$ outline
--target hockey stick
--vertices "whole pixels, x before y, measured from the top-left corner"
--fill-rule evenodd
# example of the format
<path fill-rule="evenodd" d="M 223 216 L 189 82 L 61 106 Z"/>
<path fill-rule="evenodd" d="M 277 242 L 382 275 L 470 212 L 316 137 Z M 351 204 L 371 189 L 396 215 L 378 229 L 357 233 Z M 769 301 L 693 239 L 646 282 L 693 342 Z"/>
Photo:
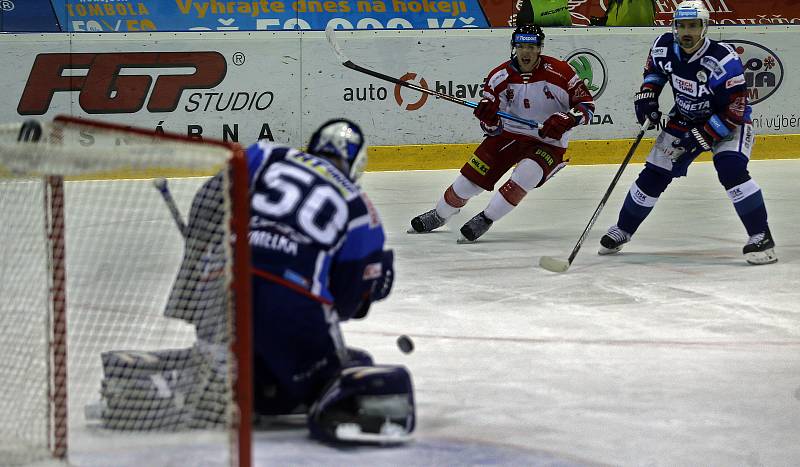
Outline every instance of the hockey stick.
<path fill-rule="evenodd" d="M 621 164 L 605 194 L 593 214 L 588 224 L 579 238 L 568 259 L 565 260 L 548 256 L 542 256 L 538 264 L 545 269 L 554 272 L 565 272 L 570 267 L 587 236 L 600 214 L 622 174 L 651 123 L 649 119 L 646 119 L 641 128 L 635 140 Z"/>
<path fill-rule="evenodd" d="M 391 83 L 431 95 L 438 99 L 443 99 L 464 106 L 472 108 L 476 108 L 478 104 L 474 102 L 462 99 L 446 94 L 410 83 L 375 71 L 361 66 L 354 63 L 346 56 L 337 42 L 333 26 L 329 25 L 325 31 L 328 42 L 330 43 L 342 65 L 353 70 L 360 72 Z M 536 128 L 540 127 L 540 123 L 534 120 L 525 119 L 505 112 L 500 111 L 496 114 L 502 118 L 524 124 L 532 128 Z"/>
<path fill-rule="evenodd" d="M 174 199 L 169 189 L 167 181 L 165 178 L 157 178 L 153 180 L 153 184 L 159 192 L 167 207 L 177 227 L 184 239 L 187 237 L 187 227 L 182 217 Z"/>

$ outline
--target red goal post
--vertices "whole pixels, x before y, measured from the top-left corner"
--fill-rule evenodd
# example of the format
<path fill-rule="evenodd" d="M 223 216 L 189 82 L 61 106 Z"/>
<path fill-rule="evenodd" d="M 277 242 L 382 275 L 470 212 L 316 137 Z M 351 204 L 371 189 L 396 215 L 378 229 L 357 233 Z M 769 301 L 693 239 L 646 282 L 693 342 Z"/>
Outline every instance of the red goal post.
<path fill-rule="evenodd" d="M 195 442 L 201 430 L 216 442 L 218 430 L 228 434 L 227 458 L 232 465 L 251 466 L 252 362 L 250 263 L 248 242 L 249 204 L 247 162 L 239 144 L 206 139 L 202 140 L 110 123 L 60 116 L 42 125 L 39 141 L 18 141 L 22 123 L 0 125 L 0 239 L 6 251 L 0 262 L 0 328 L 11 330 L 0 335 L 0 347 L 6 357 L 0 366 L 0 457 L 23 464 L 49 457 L 60 459 L 94 455 L 99 445 L 112 439 L 122 447 L 143 437 L 138 433 L 152 431 L 164 446 Z M 173 177 L 176 199 L 190 205 L 196 233 L 218 240 L 203 243 L 207 251 L 191 251 L 193 243 L 182 239 L 150 179 Z M 214 209 L 197 203 L 194 195 L 216 173 L 220 182 Z M 84 415 L 99 388 L 104 398 L 100 422 Z M 141 355 L 158 363 L 146 372 L 123 363 L 127 357 Z M 185 305 L 205 315 L 175 320 L 175 308 Z M 188 261 L 196 269 L 206 271 L 179 281 Z M 207 390 L 197 391 L 186 382 L 203 381 Z M 211 315 L 215 324 L 212 332 L 201 328 Z M 219 443 L 211 442 L 198 448 L 216 451 Z M 175 355 L 188 356 L 168 363 L 163 358 Z M 152 379 L 155 387 L 139 388 Z M 122 358 L 122 365 L 107 362 Z M 178 282 L 187 288 L 176 292 Z M 104 429 L 112 433 L 95 436 Z"/>

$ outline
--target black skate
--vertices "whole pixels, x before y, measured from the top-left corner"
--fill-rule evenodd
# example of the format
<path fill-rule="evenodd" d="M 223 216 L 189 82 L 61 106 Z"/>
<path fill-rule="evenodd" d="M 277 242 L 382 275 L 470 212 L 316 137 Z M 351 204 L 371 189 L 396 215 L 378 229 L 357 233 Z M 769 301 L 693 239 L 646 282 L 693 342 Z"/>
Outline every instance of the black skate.
<path fill-rule="evenodd" d="M 426 212 L 415 217 L 411 220 L 411 225 L 412 229 L 408 229 L 408 233 L 424 233 L 432 231 L 444 225 L 448 220 L 440 216 L 435 209 L 431 210 Z"/>
<path fill-rule="evenodd" d="M 755 265 L 771 264 L 777 262 L 778 258 L 774 251 L 775 244 L 768 227 L 765 231 L 751 236 L 746 244 L 743 248 L 743 253 L 748 263 Z"/>
<path fill-rule="evenodd" d="M 483 212 L 480 212 L 462 226 L 460 230 L 462 237 L 458 239 L 458 243 L 462 243 L 473 242 L 485 233 L 486 233 L 493 223 Z"/>
<path fill-rule="evenodd" d="M 607 255 L 619 252 L 624 244 L 630 241 L 631 235 L 614 225 L 615 226 L 610 227 L 607 233 L 600 239 L 601 246 L 597 253 L 601 255 Z"/>

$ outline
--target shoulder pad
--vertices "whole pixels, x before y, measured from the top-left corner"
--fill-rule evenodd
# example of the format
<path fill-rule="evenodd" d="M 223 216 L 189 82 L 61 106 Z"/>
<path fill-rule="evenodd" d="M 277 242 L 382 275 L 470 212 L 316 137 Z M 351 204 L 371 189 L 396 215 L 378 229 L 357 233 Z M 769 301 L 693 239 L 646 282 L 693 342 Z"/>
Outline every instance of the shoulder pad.
<path fill-rule="evenodd" d="M 674 42 L 674 37 L 672 33 L 668 32 L 669 33 L 664 33 L 658 37 L 656 39 L 653 44 L 653 48 L 658 47 L 671 47 Z"/>
<path fill-rule="evenodd" d="M 650 52 L 650 56 L 655 59 L 656 58 L 666 58 L 670 51 L 674 42 L 674 36 L 670 33 L 664 33 L 655 40 L 651 48 Z"/>
<path fill-rule="evenodd" d="M 732 45 L 712 40 L 711 39 L 708 49 L 705 54 L 705 56 L 712 57 L 722 63 L 724 63 L 733 58 L 738 58 L 738 54 Z"/>
<path fill-rule="evenodd" d="M 712 56 L 703 56 L 700 61 L 701 66 L 705 67 L 710 72 L 712 77 L 716 79 L 719 79 L 724 76 L 725 70 L 719 60 Z"/>

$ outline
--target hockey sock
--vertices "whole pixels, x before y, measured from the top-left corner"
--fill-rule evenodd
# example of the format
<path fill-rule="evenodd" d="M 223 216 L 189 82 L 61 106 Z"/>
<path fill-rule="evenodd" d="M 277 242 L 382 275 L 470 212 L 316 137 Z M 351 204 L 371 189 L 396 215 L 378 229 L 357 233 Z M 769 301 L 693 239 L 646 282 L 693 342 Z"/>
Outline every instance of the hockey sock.
<path fill-rule="evenodd" d="M 485 190 L 476 185 L 461 174 L 459 174 L 454 182 L 444 193 L 437 203 L 436 208 L 437 213 L 446 220 L 456 214 L 470 199 Z"/>
<path fill-rule="evenodd" d="M 633 235 L 644 220 L 650 213 L 655 205 L 660 195 L 667 187 L 672 179 L 671 175 L 661 172 L 647 164 L 636 180 L 632 185 L 625 199 L 616 225 L 629 234 Z"/>
<path fill-rule="evenodd" d="M 507 214 L 516 207 L 521 200 L 527 193 L 525 190 L 512 180 L 507 180 L 493 196 L 488 205 L 484 211 L 485 216 L 493 221 L 498 220 Z"/>
<path fill-rule="evenodd" d="M 752 179 L 727 191 L 727 195 L 731 200 L 738 215 L 750 236 L 766 231 L 767 225 L 767 212 L 761 191 L 757 184 Z"/>
<path fill-rule="evenodd" d="M 530 159 L 524 159 L 518 163 L 509 180 L 501 186 L 493 196 L 488 205 L 484 211 L 485 216 L 493 221 L 497 221 L 516 207 L 526 195 L 530 191 L 539 185 L 543 177 L 543 171 L 537 162 Z"/>
<path fill-rule="evenodd" d="M 751 178 L 747 169 L 748 160 L 737 153 L 720 153 L 714 159 L 714 164 L 720 182 L 726 190 L 727 194 L 733 205 L 747 232 L 751 236 L 765 231 L 767 227 L 767 212 L 760 187 Z"/>

